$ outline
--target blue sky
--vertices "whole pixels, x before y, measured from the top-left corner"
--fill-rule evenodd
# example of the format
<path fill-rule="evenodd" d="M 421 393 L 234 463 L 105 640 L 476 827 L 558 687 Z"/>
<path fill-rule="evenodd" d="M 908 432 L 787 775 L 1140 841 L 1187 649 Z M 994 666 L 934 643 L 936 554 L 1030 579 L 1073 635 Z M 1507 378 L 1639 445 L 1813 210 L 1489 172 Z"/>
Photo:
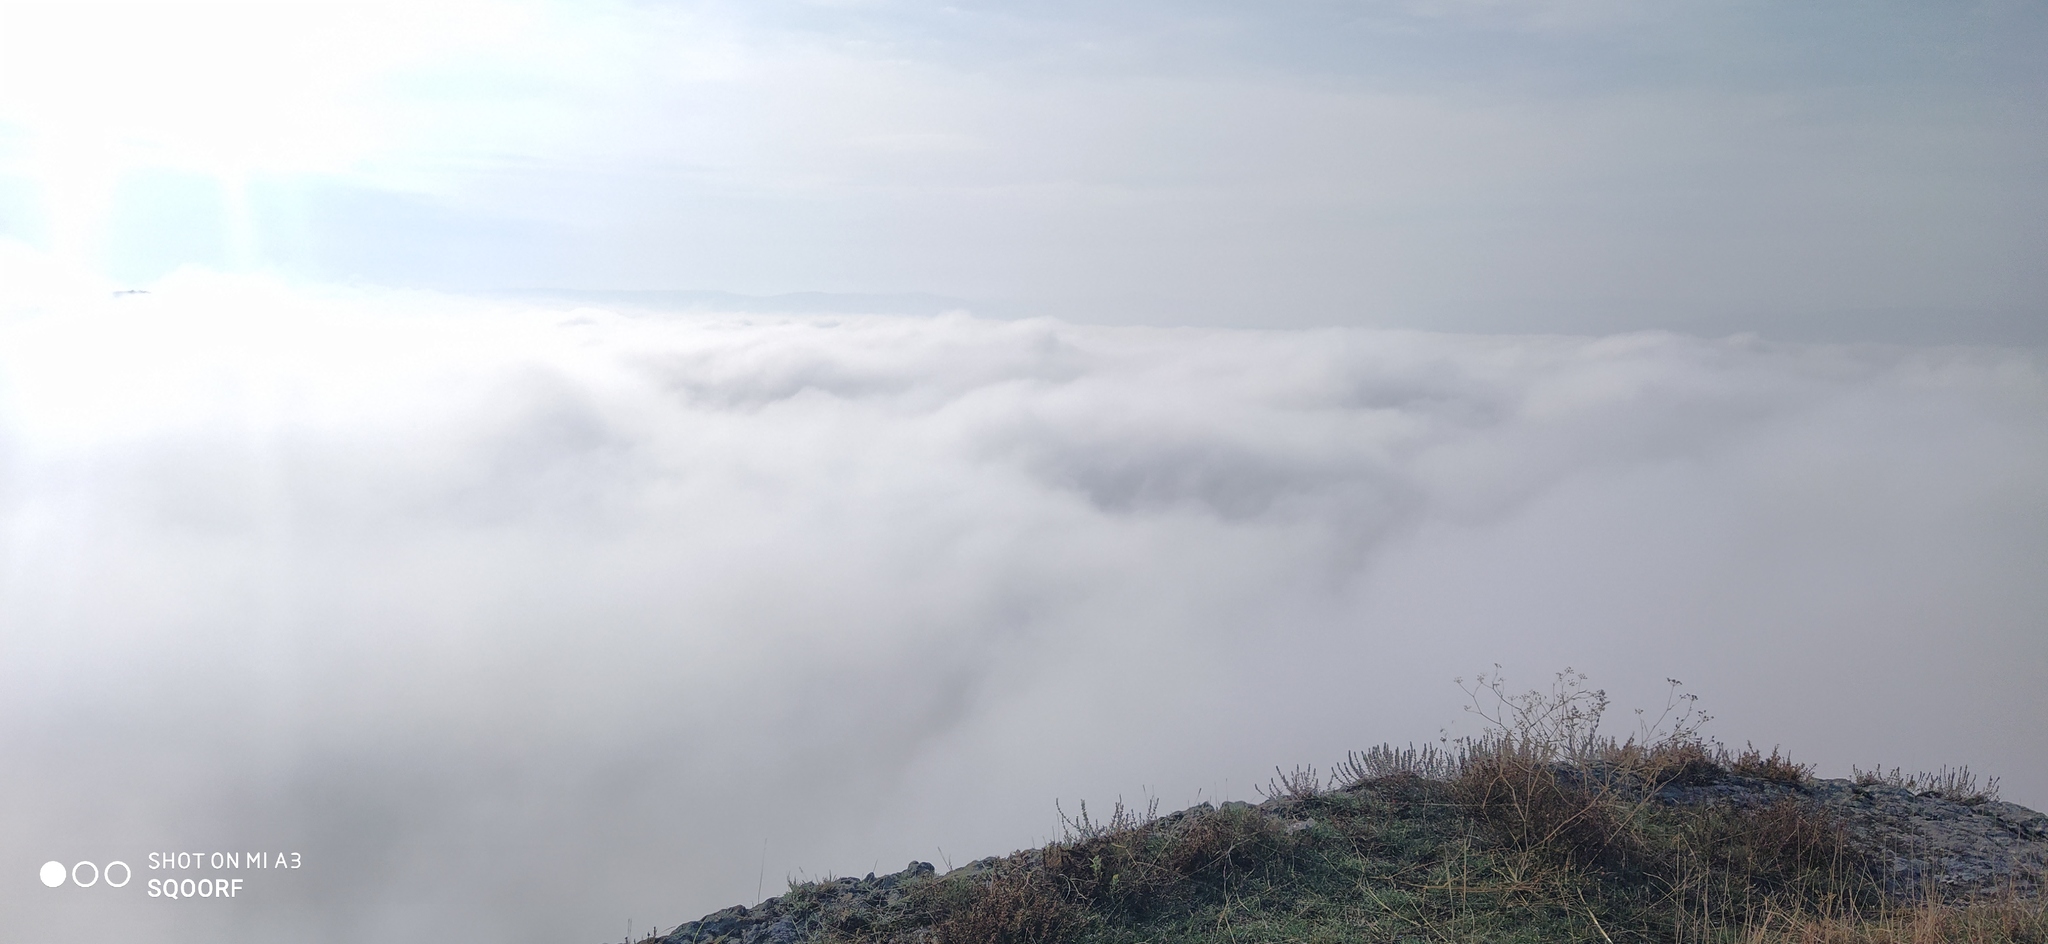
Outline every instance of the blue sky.
<path fill-rule="evenodd" d="M 1259 326 L 1349 325 L 1585 333 L 1651 328 L 1841 340 L 2040 342 L 2048 316 L 2048 147 L 2047 15 L 2037 4 L 1225 3 L 464 3 L 426 10 L 371 3 L 7 5 L 10 80 L 0 98 L 0 233 L 46 249 L 60 242 L 124 284 L 143 284 L 185 264 L 279 272 L 295 278 L 476 291 L 545 288 L 925 293 L 959 299 L 978 312 L 1090 322 Z"/>

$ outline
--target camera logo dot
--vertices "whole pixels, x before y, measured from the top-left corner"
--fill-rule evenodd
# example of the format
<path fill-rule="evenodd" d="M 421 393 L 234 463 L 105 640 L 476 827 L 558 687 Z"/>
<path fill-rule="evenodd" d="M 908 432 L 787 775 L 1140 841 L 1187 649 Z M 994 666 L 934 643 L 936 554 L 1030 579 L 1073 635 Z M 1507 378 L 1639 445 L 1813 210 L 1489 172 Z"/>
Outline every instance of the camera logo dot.
<path fill-rule="evenodd" d="M 67 870 L 63 863 L 56 861 L 48 861 L 39 870 L 39 878 L 48 887 L 55 888 L 62 885 L 68 877 L 73 884 L 84 889 L 99 884 L 104 876 L 106 887 L 121 888 L 127 885 L 132 874 L 128 865 L 120 861 L 109 862 L 104 869 L 90 861 L 81 861 Z M 120 873 L 120 879 L 116 882 L 114 875 L 116 868 Z"/>

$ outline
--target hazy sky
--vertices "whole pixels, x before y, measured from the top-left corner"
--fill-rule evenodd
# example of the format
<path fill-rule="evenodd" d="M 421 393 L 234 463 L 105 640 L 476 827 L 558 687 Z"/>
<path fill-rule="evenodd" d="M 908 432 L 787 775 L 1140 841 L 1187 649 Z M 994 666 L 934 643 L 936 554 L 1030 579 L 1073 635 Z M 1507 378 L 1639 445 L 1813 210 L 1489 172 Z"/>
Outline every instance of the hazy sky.
<path fill-rule="evenodd" d="M 2048 8 L 2036 3 L 1442 2 L 742 3 L 448 3 L 0 5 L 0 231 L 46 248 L 63 243 L 138 286 L 184 263 L 423 287 L 931 293 L 960 299 L 983 313 L 1149 324 L 1400 326 L 1460 330 L 1598 332 L 1648 327 L 1831 340 L 2044 341 L 2048 327 Z"/>
<path fill-rule="evenodd" d="M 1521 687 L 1576 665 L 1628 707 L 1659 708 L 1670 675 L 1704 698 L 1714 737 L 1784 746 L 1822 771 L 1971 764 L 2033 807 L 2047 806 L 2048 366 L 2044 361 L 2048 9 L 2036 4 L 1442 3 L 632 4 L 0 4 L 0 941 L 594 942 L 778 892 L 787 878 L 961 862 L 1049 839 L 1057 801 L 1249 799 L 1277 765 L 1328 764 L 1378 741 L 1430 740 L 1462 717 L 1454 679 L 1500 664 Z M 297 851 L 304 871 L 254 874 L 234 901 L 148 899 L 149 852 Z M 131 863 L 127 888 L 43 888 L 36 870 L 47 860 Z"/>

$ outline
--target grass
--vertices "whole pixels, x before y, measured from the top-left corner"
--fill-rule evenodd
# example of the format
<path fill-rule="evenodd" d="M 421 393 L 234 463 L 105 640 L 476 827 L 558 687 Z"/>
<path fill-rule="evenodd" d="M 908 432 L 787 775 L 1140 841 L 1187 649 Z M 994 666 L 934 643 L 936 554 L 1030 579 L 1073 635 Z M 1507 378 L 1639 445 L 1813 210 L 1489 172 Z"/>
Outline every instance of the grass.
<path fill-rule="evenodd" d="M 993 861 L 970 873 L 918 879 L 887 907 L 862 907 L 825 882 L 792 885 L 790 896 L 814 939 L 842 942 L 924 942 L 928 944 L 1254 944 L 1258 942 L 1669 942 L 1679 944 L 1879 944 L 1944 941 L 2048 944 L 2048 914 L 2039 898 L 1903 902 L 1882 894 L 1874 864 L 1860 857 L 1826 809 L 1791 797 L 1756 807 L 1657 803 L 1659 788 L 1737 777 L 1776 783 L 1805 783 L 1813 773 L 1778 749 L 1729 751 L 1698 736 L 1706 717 L 1674 681 L 1665 711 L 1653 718 L 1638 712 L 1637 732 L 1622 740 L 1600 733 L 1607 697 L 1567 669 L 1546 692 L 1510 693 L 1496 672 L 1465 687 L 1485 734 L 1420 748 L 1383 746 L 1351 754 L 1326 779 L 1311 768 L 1275 772 L 1263 804 L 1204 805 L 1164 817 L 1116 803 L 1107 819 L 1065 815 L 1062 840 Z M 1935 775 L 1867 774 L 1873 780 L 1962 798 L 1991 796 L 1966 770 Z"/>
<path fill-rule="evenodd" d="M 1897 766 L 1886 772 L 1881 765 L 1875 765 L 1871 771 L 1852 767 L 1853 775 L 1858 783 L 1868 785 L 1885 785 L 1903 788 L 1916 793 L 1932 792 L 1960 802 L 1979 802 L 1998 799 L 2000 791 L 1998 778 L 1993 777 L 1981 783 L 1967 766 L 1952 769 L 1945 767 L 1934 773 L 1904 774 Z"/>

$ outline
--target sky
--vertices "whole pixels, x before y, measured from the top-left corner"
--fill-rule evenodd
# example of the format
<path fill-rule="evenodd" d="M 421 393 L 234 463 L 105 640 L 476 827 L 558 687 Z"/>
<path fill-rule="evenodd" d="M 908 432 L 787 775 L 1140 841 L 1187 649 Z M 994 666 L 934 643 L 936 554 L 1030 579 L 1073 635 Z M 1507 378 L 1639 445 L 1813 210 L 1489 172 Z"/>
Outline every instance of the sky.
<path fill-rule="evenodd" d="M 1058 804 L 1253 799 L 1276 767 L 1330 766 L 1355 749 L 1475 733 L 1456 681 L 1499 666 L 1518 690 L 1573 666 L 1613 695 L 1618 734 L 1681 678 L 1727 744 L 1781 745 L 1823 774 L 1967 764 L 2020 803 L 2048 807 L 2048 632 L 2048 363 L 2044 363 L 2043 11 L 2036 5 L 1512 3 L 453 3 L 0 4 L 0 915 L 0 940 L 599 941 L 778 893 L 789 879 L 962 863 L 1057 837 Z M 150 870 L 151 852 L 297 853 L 301 869 Z M 129 864 L 127 885 L 45 888 L 35 875 L 45 861 Z M 235 899 L 149 898 L 152 878 L 243 878 Z"/>
<path fill-rule="evenodd" d="M 1097 323 L 1263 327 L 1368 326 L 1487 332 L 1601 333 L 1646 328 L 1829 341 L 2041 343 L 2048 232 L 2048 12 L 2037 3 L 1803 3 L 1484 0 L 926 4 L 877 0 L 724 3 L 304 2 L 3 4 L 0 50 L 0 235 L 76 256 L 136 287 L 189 263 L 310 279 L 466 291 L 558 289 L 935 294 L 990 316 L 1067 318 Z"/>

